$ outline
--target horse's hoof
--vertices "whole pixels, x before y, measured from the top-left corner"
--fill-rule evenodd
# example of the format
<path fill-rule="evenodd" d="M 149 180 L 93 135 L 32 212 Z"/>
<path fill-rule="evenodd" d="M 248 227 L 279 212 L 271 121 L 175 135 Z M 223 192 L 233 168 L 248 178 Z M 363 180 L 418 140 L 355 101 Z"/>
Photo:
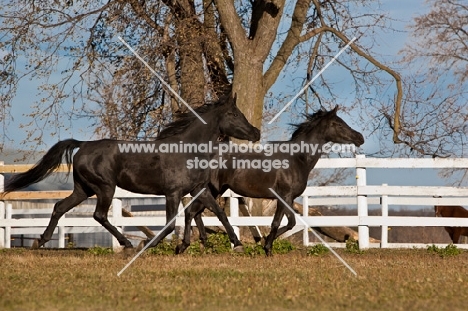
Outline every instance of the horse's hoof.
<path fill-rule="evenodd" d="M 146 243 L 145 239 L 144 241 L 143 239 L 138 245 L 136 249 L 137 252 L 139 252 L 145 247 Z"/>
<path fill-rule="evenodd" d="M 39 239 L 34 239 L 32 244 L 31 249 L 38 249 L 39 247 Z"/>
<path fill-rule="evenodd" d="M 243 245 L 237 245 L 239 246 L 235 246 L 233 249 L 234 252 L 239 253 L 244 253 L 244 250 Z"/>
<path fill-rule="evenodd" d="M 177 246 L 175 250 L 175 254 L 180 254 L 184 253 L 186 249 L 190 246 L 188 243 L 188 245 L 184 243 L 182 243 L 178 245 Z"/>

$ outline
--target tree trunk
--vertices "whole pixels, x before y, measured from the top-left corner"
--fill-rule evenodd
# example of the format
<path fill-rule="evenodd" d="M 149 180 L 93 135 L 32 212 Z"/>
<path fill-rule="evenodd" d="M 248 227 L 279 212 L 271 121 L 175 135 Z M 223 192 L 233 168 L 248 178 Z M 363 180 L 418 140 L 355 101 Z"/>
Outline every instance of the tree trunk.
<path fill-rule="evenodd" d="M 179 48 L 180 77 L 181 93 L 181 97 L 192 107 L 196 108 L 204 104 L 205 98 L 205 92 L 204 88 L 205 84 L 204 68 L 203 63 L 203 52 L 200 40 L 200 28 L 197 22 L 191 18 L 187 18 L 176 22 L 177 37 Z M 184 112 L 187 111 L 187 107 L 182 104 L 180 110 Z"/>
<path fill-rule="evenodd" d="M 237 105 L 244 114 L 251 124 L 260 129 L 262 124 L 262 120 L 263 104 L 265 95 L 265 91 L 263 85 L 263 65 L 261 62 L 253 60 L 249 56 L 248 50 L 242 57 L 236 58 L 237 60 L 235 64 L 235 73 L 233 81 L 233 91 L 237 96 Z"/>

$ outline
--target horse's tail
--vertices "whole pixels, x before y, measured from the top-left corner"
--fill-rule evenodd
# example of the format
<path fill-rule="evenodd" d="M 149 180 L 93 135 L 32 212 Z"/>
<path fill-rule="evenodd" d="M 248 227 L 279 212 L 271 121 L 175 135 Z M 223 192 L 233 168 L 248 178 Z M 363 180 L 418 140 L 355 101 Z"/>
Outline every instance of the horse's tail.
<path fill-rule="evenodd" d="M 56 170 L 61 165 L 63 157 L 65 156 L 69 172 L 72 162 L 72 157 L 74 149 L 78 148 L 84 142 L 71 139 L 60 141 L 51 148 L 38 163 L 35 164 L 30 170 L 16 175 L 8 181 L 5 184 L 4 194 L 23 188 L 43 180 Z"/>

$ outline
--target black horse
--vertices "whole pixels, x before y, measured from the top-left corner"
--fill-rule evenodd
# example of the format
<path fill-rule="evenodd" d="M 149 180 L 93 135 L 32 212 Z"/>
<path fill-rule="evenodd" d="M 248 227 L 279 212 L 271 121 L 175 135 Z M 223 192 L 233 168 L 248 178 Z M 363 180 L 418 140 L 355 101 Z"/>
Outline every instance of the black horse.
<path fill-rule="evenodd" d="M 229 188 L 238 194 L 246 197 L 279 199 L 270 189 L 273 189 L 291 208 L 295 198 L 302 194 L 306 187 L 309 174 L 316 164 L 324 150 L 323 146 L 329 142 L 341 144 L 353 144 L 359 146 L 365 142 L 362 134 L 349 127 L 342 119 L 337 116 L 338 106 L 330 111 L 319 111 L 311 115 L 307 115 L 307 121 L 298 125 L 290 140 L 285 142 L 274 142 L 278 148 L 277 152 L 267 155 L 272 151 L 260 153 L 256 152 L 246 153 L 237 152 L 224 154 L 223 158 L 227 165 L 226 169 L 212 170 L 210 187 L 214 197 L 224 192 Z M 294 227 L 296 222 L 294 213 L 278 199 L 277 209 L 272 222 L 270 234 L 266 237 L 264 249 L 267 255 L 271 255 L 271 250 L 273 242 L 277 237 Z M 202 202 L 197 200 L 187 210 L 185 216 L 185 232 L 183 241 L 177 248 L 177 252 L 183 252 L 190 243 L 190 228 L 193 217 L 199 229 L 202 242 L 206 241 L 206 232 L 201 217 L 204 207 Z M 288 217 L 288 224 L 280 229 L 279 225 L 284 215 Z M 302 150 L 291 155 L 291 151 L 299 146 L 303 146 Z M 250 162 L 250 168 L 245 168 Z M 310 147 L 304 151 L 306 145 Z M 289 150 L 286 153 L 280 150 Z"/>
<path fill-rule="evenodd" d="M 155 141 L 137 142 L 110 140 L 109 139 L 83 142 L 72 139 L 61 141 L 54 145 L 38 163 L 28 171 L 15 176 L 5 184 L 5 194 L 43 180 L 59 167 L 64 156 L 69 167 L 73 161 L 74 190 L 71 195 L 56 203 L 48 226 L 39 240 L 35 241 L 33 247 L 40 247 L 49 241 L 62 215 L 89 197 L 96 195 L 97 203 L 93 217 L 114 236 L 125 249 L 133 248 L 132 243 L 110 223 L 107 216 L 116 186 L 137 193 L 166 195 L 166 218 L 168 222 L 176 216 L 181 197 L 189 193 L 195 195 L 208 185 L 210 177 L 209 170 L 188 167 L 187 162 L 197 156 L 199 160 L 211 158 L 207 153 L 162 153 L 163 146 L 188 144 L 200 146 L 217 141 L 218 137 L 225 135 L 245 140 L 256 141 L 260 139 L 260 131 L 251 125 L 237 107 L 234 99 L 230 97 L 215 104 L 206 104 L 195 110 L 207 124 L 203 124 L 195 115 L 190 112 L 183 114 L 163 130 Z M 230 225 L 224 212 L 217 204 L 209 190 L 201 193 L 198 199 L 216 214 L 225 227 L 234 246 L 242 246 Z M 175 221 L 157 237 L 153 243 L 153 247 L 174 230 Z M 131 145 L 135 147 L 154 147 L 154 152 L 124 150 L 123 146 Z M 80 148 L 76 154 L 72 157 L 75 148 Z"/>

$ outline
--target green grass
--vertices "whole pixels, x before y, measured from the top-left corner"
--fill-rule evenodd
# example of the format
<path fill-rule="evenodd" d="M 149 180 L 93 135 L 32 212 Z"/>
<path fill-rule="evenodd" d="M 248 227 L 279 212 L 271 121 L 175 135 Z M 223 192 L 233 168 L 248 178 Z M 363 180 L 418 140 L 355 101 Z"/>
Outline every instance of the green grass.
<path fill-rule="evenodd" d="M 464 289 L 468 280 L 466 265 L 468 253 L 464 252 L 456 256 L 435 256 L 427 250 L 380 250 L 372 249 L 360 254 L 350 253 L 343 249 L 336 250 L 358 274 L 356 278 L 330 253 L 314 256 L 308 255 L 308 250 L 299 248 L 286 254 L 269 257 L 259 256 L 238 256 L 231 253 L 169 256 L 156 256 L 146 253 L 141 256 L 118 278 L 117 274 L 132 258 L 119 253 L 97 256 L 89 251 L 68 249 L 62 250 L 1 250 L 0 255 L 0 310 L 126 310 L 130 309 L 153 310 L 316 310 L 465 310 L 468 293 Z"/>

